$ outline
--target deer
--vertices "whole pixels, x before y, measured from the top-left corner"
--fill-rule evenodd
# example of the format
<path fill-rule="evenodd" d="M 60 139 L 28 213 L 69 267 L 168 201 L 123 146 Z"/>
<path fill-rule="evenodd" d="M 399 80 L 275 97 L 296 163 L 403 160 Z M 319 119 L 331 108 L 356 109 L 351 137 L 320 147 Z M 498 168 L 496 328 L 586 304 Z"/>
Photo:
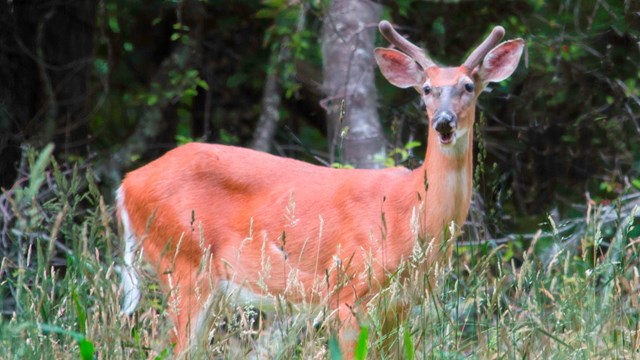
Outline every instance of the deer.
<path fill-rule="evenodd" d="M 117 212 L 125 242 L 121 280 L 123 314 L 132 314 L 142 294 L 135 256 L 140 253 L 155 270 L 173 305 L 169 311 L 175 327 L 175 354 L 184 354 L 197 345 L 197 337 L 203 330 L 211 297 L 216 294 L 237 294 L 236 301 L 257 303 L 268 301 L 270 295 L 284 296 L 288 301 L 316 303 L 324 300 L 339 324 L 338 341 L 347 358 L 351 357 L 360 327 L 355 312 L 385 286 L 389 278 L 410 256 L 417 242 L 429 242 L 431 249 L 441 249 L 449 237 L 458 235 L 470 208 L 472 189 L 474 121 L 477 99 L 489 83 L 503 81 L 517 69 L 524 47 L 522 38 L 501 42 L 506 30 L 497 25 L 458 67 L 439 66 L 420 48 L 399 34 L 388 21 L 380 21 L 379 30 L 394 48 L 375 48 L 374 56 L 383 76 L 395 87 L 417 89 L 425 105 L 428 122 L 426 154 L 422 164 L 412 171 L 401 166 L 377 170 L 324 167 L 235 146 L 195 143 L 179 146 L 146 165 L 126 174 L 117 192 Z M 424 252 L 426 267 L 432 267 L 452 256 L 450 250 Z"/>

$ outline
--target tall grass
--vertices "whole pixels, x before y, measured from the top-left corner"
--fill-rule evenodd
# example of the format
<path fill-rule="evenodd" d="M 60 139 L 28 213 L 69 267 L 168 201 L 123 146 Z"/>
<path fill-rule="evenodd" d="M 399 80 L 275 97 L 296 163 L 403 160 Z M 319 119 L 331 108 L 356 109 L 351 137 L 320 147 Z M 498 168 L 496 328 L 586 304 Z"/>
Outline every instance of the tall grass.
<path fill-rule="evenodd" d="M 454 256 L 447 266 L 420 272 L 420 255 L 405 264 L 389 285 L 367 304 L 368 314 L 358 314 L 362 329 L 356 349 L 356 358 L 454 359 L 461 358 L 629 358 L 637 356 L 640 349 L 638 328 L 640 279 L 638 255 L 640 231 L 636 217 L 638 193 L 631 193 L 609 206 L 586 204 L 582 217 L 558 223 L 550 220 L 535 234 L 504 245 L 492 245 L 491 239 L 471 239 L 484 245 L 468 246 L 454 245 Z M 170 304 L 151 273 L 146 276 L 144 298 L 133 317 L 120 316 L 117 265 L 120 261 L 120 242 L 111 206 L 103 200 L 89 168 L 62 168 L 52 160 L 50 147 L 39 153 L 29 152 L 29 178 L 4 191 L 0 200 L 2 219 L 0 278 L 0 358 L 15 359 L 120 359 L 172 358 L 172 326 L 165 310 Z M 194 353 L 201 358 L 302 358 L 307 359 L 340 358 L 336 335 L 338 325 L 324 305 L 308 306 L 288 302 L 284 297 L 274 297 L 270 312 L 261 317 L 259 309 L 244 308 L 222 294 L 213 300 L 204 345 Z M 396 303 L 409 304 L 405 315 L 395 313 Z M 525 251 L 514 251 L 513 243 L 526 243 Z"/>

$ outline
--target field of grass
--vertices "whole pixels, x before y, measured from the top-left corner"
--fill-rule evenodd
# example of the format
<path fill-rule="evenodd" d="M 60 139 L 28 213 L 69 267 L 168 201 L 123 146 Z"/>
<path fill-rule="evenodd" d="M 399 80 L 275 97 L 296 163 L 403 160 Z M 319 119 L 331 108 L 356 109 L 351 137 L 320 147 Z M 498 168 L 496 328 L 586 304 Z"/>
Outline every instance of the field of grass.
<path fill-rule="evenodd" d="M 640 355 L 639 308 L 640 273 L 638 260 L 640 233 L 636 212 L 640 194 L 632 191 L 607 206 L 590 202 L 579 208 L 583 216 L 562 221 L 547 220 L 536 234 L 514 235 L 510 241 L 498 243 L 488 239 L 465 237 L 478 245 L 456 244 L 450 265 L 424 273 L 416 271 L 420 261 L 419 256 L 406 264 L 408 277 L 393 282 L 369 304 L 369 314 L 361 318 L 362 329 L 355 358 L 454 359 L 468 358 L 597 359 L 634 358 Z M 0 202 L 2 214 L 0 280 L 0 359 L 126 359 L 172 358 L 171 323 L 164 310 L 169 304 L 152 275 L 146 276 L 144 297 L 133 318 L 120 316 L 117 266 L 121 250 L 112 207 L 102 197 L 88 168 L 60 168 L 50 160 L 50 148 L 39 153 L 31 152 L 28 179 L 3 192 Z M 197 353 L 207 358 L 266 358 L 339 359 L 335 323 L 318 307 L 299 306 L 280 298 L 274 299 L 274 312 L 260 319 L 254 309 L 237 309 L 222 296 L 211 307 L 210 345 Z M 394 315 L 389 304 L 400 301 L 411 305 L 410 317 L 390 328 L 384 326 L 385 318 Z M 436 287 L 425 295 L 429 277 L 436 277 Z"/>

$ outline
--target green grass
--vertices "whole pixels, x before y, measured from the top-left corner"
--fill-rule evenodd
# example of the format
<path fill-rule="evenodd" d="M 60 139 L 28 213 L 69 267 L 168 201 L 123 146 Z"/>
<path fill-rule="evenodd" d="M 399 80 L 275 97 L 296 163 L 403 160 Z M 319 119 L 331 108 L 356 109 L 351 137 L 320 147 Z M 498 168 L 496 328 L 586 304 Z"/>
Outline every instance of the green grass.
<path fill-rule="evenodd" d="M 442 268 L 419 273 L 419 258 L 406 264 L 406 278 L 396 279 L 369 303 L 369 314 L 359 317 L 363 328 L 356 347 L 356 358 L 455 359 L 467 358 L 552 359 L 632 358 L 639 356 L 640 342 L 638 330 L 640 276 L 638 256 L 640 235 L 636 213 L 637 193 L 629 193 L 611 206 L 585 206 L 582 217 L 556 223 L 550 219 L 530 241 L 517 236 L 509 243 L 494 247 L 484 239 L 466 239 L 484 242 L 477 246 L 456 246 L 451 263 Z M 50 149 L 38 153 L 30 152 L 30 181 L 21 182 L 3 193 L 0 203 L 3 209 L 0 274 L 0 359 L 126 359 L 172 358 L 170 338 L 172 327 L 164 309 L 169 305 L 152 274 L 146 277 L 145 294 L 135 316 L 128 318 L 119 315 L 119 279 L 116 270 L 120 248 L 112 207 L 104 202 L 89 169 L 61 169 L 50 160 Z M 292 304 L 281 298 L 274 301 L 275 312 L 255 326 L 251 310 L 236 311 L 237 307 L 222 296 L 213 302 L 207 344 L 196 354 L 216 358 L 239 358 L 250 356 L 261 358 L 342 358 L 337 345 L 335 321 L 319 308 Z M 396 302 L 410 304 L 406 321 L 388 323 L 396 315 L 391 304 Z M 435 279 L 435 287 L 426 295 L 431 277 Z"/>

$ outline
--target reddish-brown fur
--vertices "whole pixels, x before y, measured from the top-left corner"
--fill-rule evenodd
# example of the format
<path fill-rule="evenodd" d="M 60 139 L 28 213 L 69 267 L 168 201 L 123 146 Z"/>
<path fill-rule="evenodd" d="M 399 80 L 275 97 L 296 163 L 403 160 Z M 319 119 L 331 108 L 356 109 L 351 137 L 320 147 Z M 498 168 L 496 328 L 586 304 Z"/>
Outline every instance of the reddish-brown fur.
<path fill-rule="evenodd" d="M 205 302 L 221 279 L 240 285 L 256 294 L 284 294 L 288 300 L 316 302 L 326 299 L 342 323 L 341 338 L 343 349 L 350 349 L 351 339 L 348 333 L 359 328 L 350 308 L 364 303 L 387 281 L 387 277 L 410 255 L 417 240 L 434 241 L 427 263 L 433 265 L 443 240 L 443 232 L 453 221 L 458 229 L 464 222 L 470 205 L 472 186 L 473 127 L 476 100 L 484 85 L 477 72 L 464 67 L 450 68 L 430 67 L 422 70 L 432 87 L 455 86 L 462 77 L 473 79 L 477 89 L 468 101 L 454 104 L 460 130 L 469 135 L 460 139 L 468 142 L 455 154 L 443 152 L 435 131 L 429 131 L 424 165 L 412 171 L 399 167 L 380 170 L 332 169 L 237 147 L 192 143 L 175 149 L 149 164 L 128 174 L 122 183 L 120 211 L 128 214 L 132 231 L 163 283 L 172 290 L 171 298 L 178 306 L 172 311 L 177 332 L 177 352 L 187 349 Z M 395 62 L 397 55 L 379 48 L 380 53 Z M 427 115 L 433 120 L 435 108 L 427 102 Z M 330 274 L 328 287 L 324 279 L 327 270 Z M 203 258 L 208 263 L 201 272 Z M 295 276 L 295 286 L 287 286 Z"/>

